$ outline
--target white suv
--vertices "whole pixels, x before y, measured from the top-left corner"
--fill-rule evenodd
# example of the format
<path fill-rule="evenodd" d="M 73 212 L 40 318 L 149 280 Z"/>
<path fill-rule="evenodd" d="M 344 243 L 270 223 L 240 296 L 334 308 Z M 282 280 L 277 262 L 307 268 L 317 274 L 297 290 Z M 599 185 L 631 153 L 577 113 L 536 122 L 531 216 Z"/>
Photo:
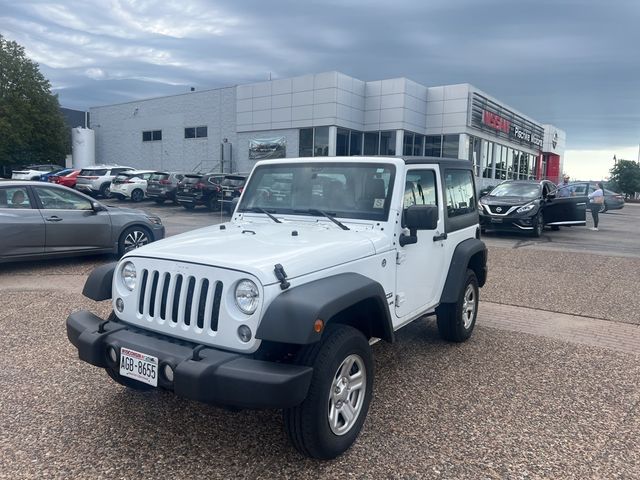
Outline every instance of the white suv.
<path fill-rule="evenodd" d="M 477 317 L 479 293 L 487 278 L 487 249 L 481 240 L 472 164 L 468 161 L 433 158 L 338 157 L 270 160 L 256 163 L 230 222 L 178 235 L 129 252 L 119 262 L 98 267 L 87 280 L 83 293 L 96 301 L 111 299 L 114 311 L 106 320 L 84 310 L 73 313 L 67 318 L 67 334 L 82 360 L 105 370 L 114 381 L 136 390 L 160 388 L 197 401 L 242 408 L 283 408 L 285 428 L 294 446 L 303 454 L 322 459 L 334 458 L 352 445 L 362 427 L 373 396 L 374 378 L 371 344 L 379 340 L 394 342 L 396 331 L 414 320 L 435 314 L 440 335 L 447 341 L 462 342 L 471 336 Z"/>
<path fill-rule="evenodd" d="M 155 171 L 153 170 L 130 170 L 118 174 L 111 182 L 110 190 L 111 196 L 121 199 L 130 199 L 135 202 L 138 202 L 144 199 L 146 195 L 148 181 Z"/>
<path fill-rule="evenodd" d="M 96 166 L 85 167 L 81 170 L 78 176 L 75 188 L 90 195 L 100 195 L 107 199 L 110 195 L 110 188 L 111 182 L 115 176 L 122 172 L 126 171 L 135 170 L 131 167 L 112 165 L 94 165 Z"/>
<path fill-rule="evenodd" d="M 57 165 L 49 164 L 44 165 L 31 165 L 26 167 L 21 170 L 13 170 L 11 179 L 24 180 L 40 180 L 41 175 L 55 171 L 59 171 L 64 168 L 58 165 Z"/>

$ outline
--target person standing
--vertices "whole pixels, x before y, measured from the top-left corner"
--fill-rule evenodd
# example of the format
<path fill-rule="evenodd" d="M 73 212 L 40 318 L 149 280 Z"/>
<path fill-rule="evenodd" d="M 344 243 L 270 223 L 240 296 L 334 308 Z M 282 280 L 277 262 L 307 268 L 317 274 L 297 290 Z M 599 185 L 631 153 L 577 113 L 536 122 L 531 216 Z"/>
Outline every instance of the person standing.
<path fill-rule="evenodd" d="M 589 207 L 591 210 L 594 226 L 590 229 L 598 232 L 599 216 L 599 212 L 602 207 L 604 203 L 604 188 L 601 182 L 596 182 L 597 189 L 593 192 L 588 194 L 589 202 Z"/>
<path fill-rule="evenodd" d="M 575 188 L 571 185 L 569 185 L 570 176 L 565 174 L 563 178 L 563 182 L 557 185 L 558 189 L 556 195 L 558 197 L 570 197 L 575 195 Z"/>

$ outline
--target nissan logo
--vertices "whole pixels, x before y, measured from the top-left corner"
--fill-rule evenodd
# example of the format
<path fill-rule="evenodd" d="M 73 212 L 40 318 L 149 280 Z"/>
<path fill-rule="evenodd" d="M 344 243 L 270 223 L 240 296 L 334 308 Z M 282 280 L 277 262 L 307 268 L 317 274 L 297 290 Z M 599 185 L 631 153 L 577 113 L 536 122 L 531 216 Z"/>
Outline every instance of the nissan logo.
<path fill-rule="evenodd" d="M 496 210 L 499 214 L 502 210 L 502 209 L 501 207 L 497 207 Z"/>

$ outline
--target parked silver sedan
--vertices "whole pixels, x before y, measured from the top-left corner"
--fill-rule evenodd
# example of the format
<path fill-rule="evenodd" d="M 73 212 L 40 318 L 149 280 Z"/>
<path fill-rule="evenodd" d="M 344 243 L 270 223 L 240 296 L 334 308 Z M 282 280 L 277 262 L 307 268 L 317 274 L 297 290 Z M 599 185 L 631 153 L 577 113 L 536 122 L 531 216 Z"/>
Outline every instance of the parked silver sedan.
<path fill-rule="evenodd" d="M 159 217 L 138 210 L 106 206 L 88 196 L 63 186 L 29 181 L 6 181 L 0 183 L 0 263 L 34 258 L 72 256 L 85 254 L 114 253 L 120 255 L 151 242 L 164 238 L 165 230 Z"/>

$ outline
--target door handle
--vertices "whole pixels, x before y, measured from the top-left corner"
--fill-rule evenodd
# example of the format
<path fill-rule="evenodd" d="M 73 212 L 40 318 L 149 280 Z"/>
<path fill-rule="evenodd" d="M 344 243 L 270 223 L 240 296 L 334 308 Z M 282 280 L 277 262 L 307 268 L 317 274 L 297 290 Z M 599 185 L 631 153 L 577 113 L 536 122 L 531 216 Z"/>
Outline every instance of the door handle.
<path fill-rule="evenodd" d="M 46 221 L 53 222 L 58 222 L 63 220 L 63 219 L 57 216 L 53 216 L 45 218 Z"/>
<path fill-rule="evenodd" d="M 443 233 L 439 235 L 435 235 L 433 238 L 433 242 L 440 241 L 447 239 L 447 233 Z"/>

